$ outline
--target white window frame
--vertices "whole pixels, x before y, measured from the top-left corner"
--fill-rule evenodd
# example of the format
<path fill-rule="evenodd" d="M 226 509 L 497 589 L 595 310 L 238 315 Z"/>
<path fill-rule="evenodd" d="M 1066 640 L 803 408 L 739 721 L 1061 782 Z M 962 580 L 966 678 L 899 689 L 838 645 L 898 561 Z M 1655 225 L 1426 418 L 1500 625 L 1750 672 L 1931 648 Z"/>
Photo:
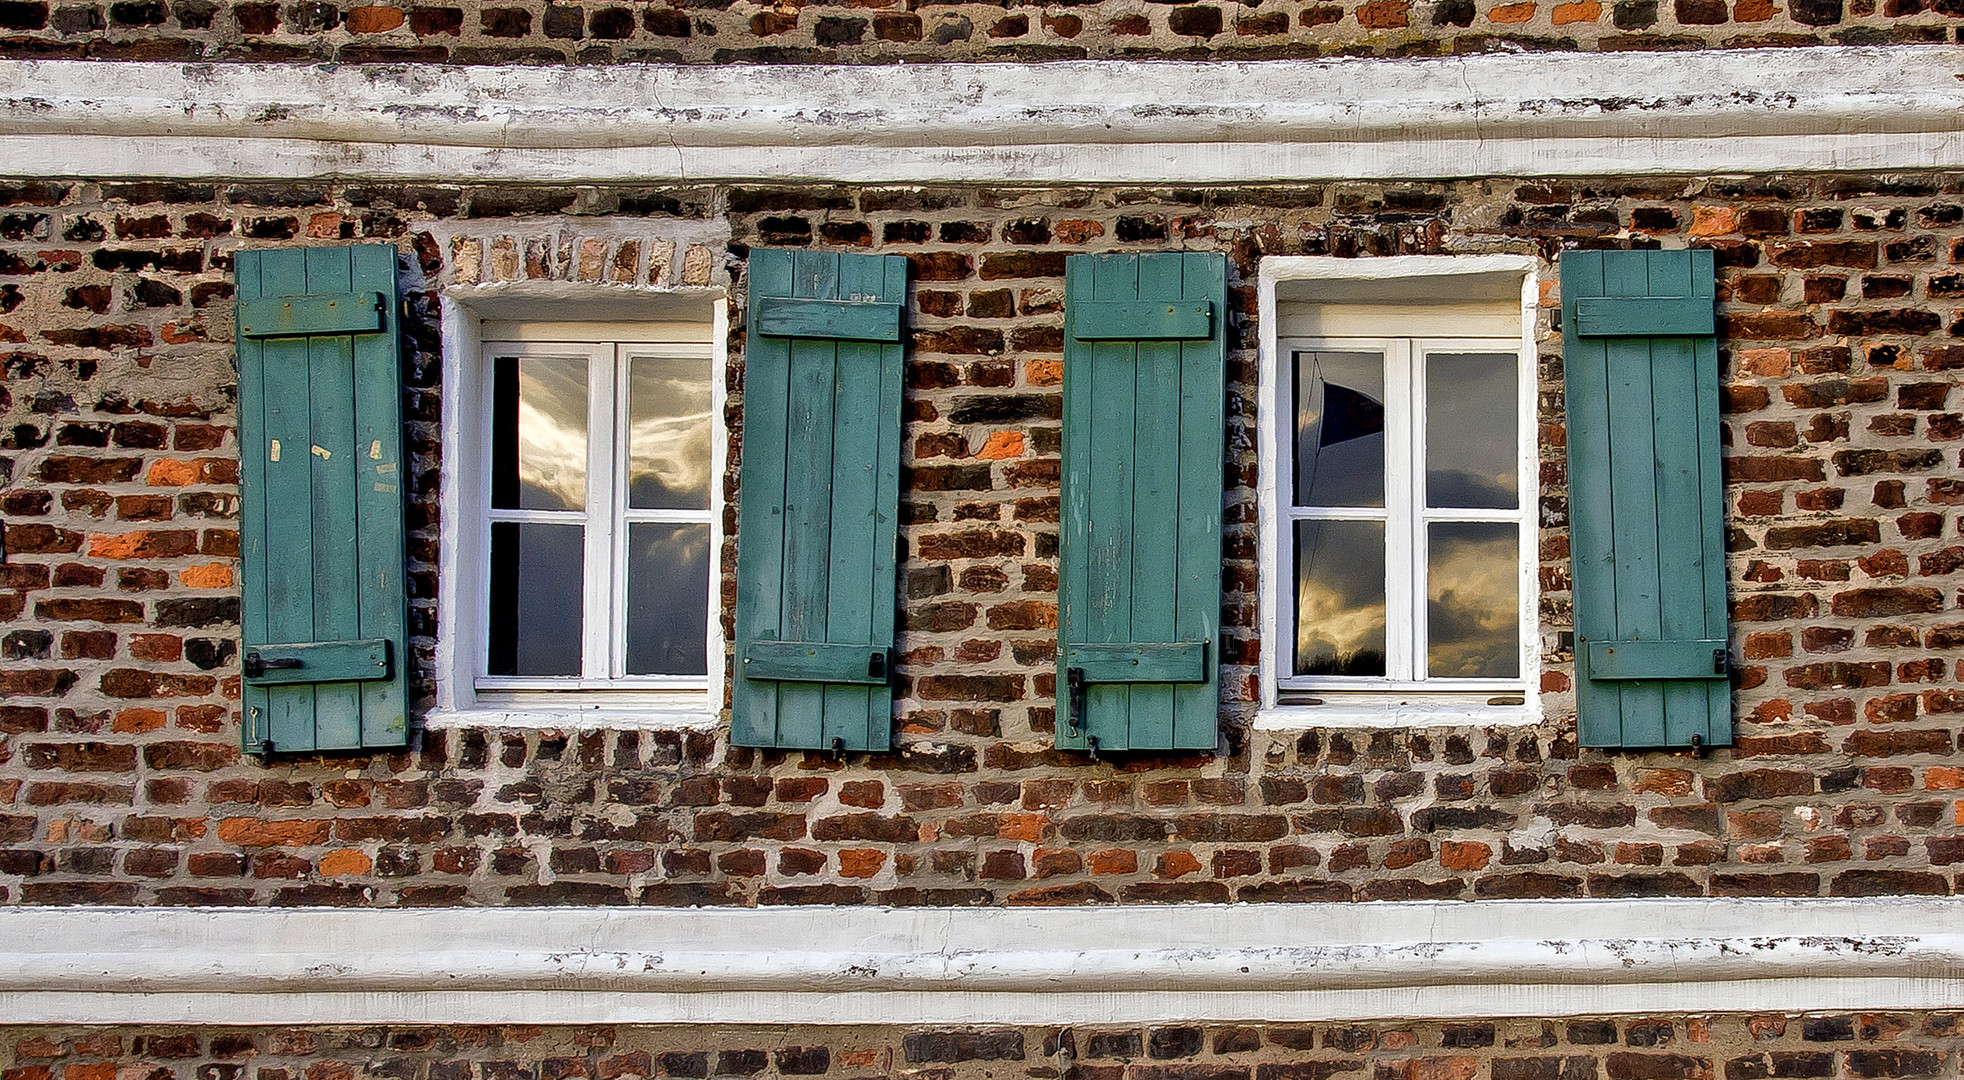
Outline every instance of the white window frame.
<path fill-rule="evenodd" d="M 1280 729 L 1534 723 L 1540 718 L 1538 599 L 1538 364 L 1534 338 L 1538 263 L 1531 256 L 1405 256 L 1371 259 L 1264 257 L 1258 277 L 1261 405 L 1258 411 L 1258 499 L 1261 623 L 1259 727 Z M 1415 513 L 1425 520 L 1515 520 L 1519 527 L 1519 615 L 1521 674 L 1518 679 L 1398 681 L 1388 678 L 1283 675 L 1294 654 L 1292 522 L 1303 519 L 1384 519 L 1387 529 L 1387 671 L 1397 673 L 1415 664 L 1410 649 L 1423 649 L 1425 599 L 1419 586 L 1426 557 L 1427 530 L 1413 527 Z M 1516 351 L 1519 357 L 1517 474 L 1521 497 L 1518 511 L 1434 511 L 1419 506 L 1415 470 L 1423 457 L 1423 392 L 1419 350 L 1436 351 Z M 1293 353 L 1305 349 L 1386 351 L 1386 506 L 1382 509 L 1295 509 L 1292 496 Z M 1504 300 L 1486 302 L 1483 310 L 1422 300 L 1458 296 L 1469 278 L 1478 279 L 1486 293 L 1520 284 L 1517 317 Z M 1448 336 L 1468 311 L 1492 332 Z M 1396 633 L 1401 611 L 1419 625 L 1409 634 Z M 1317 311 L 1307 323 L 1284 312 Z M 1391 539 L 1402 531 L 1410 544 Z"/>
<path fill-rule="evenodd" d="M 724 706 L 725 658 L 721 572 L 727 450 L 727 300 L 722 288 L 662 290 L 548 284 L 534 295 L 522 286 L 454 287 L 442 292 L 443 410 L 438 569 L 437 706 L 425 723 L 431 729 L 490 727 L 646 729 L 705 728 L 718 724 Z M 506 354 L 608 355 L 609 364 L 589 364 L 589 467 L 605 474 L 589 490 L 619 491 L 626 457 L 612 446 L 624 435 L 610 415 L 600 429 L 594 425 L 602 402 L 619 403 L 627 364 L 613 359 L 644 350 L 709 358 L 712 414 L 709 596 L 706 677 L 619 677 L 591 668 L 578 677 L 496 677 L 486 675 L 490 498 L 490 350 L 494 343 Z M 623 610 L 625 579 L 611 535 L 612 521 L 681 519 L 669 511 L 614 511 L 600 528 L 588 527 L 587 562 L 603 557 L 615 570 L 606 579 L 587 574 L 585 609 Z M 588 620 L 583 657 L 611 656 L 612 620 Z M 540 512 L 498 510 L 496 518 L 517 520 Z M 683 511 L 690 520 L 702 521 L 703 511 Z M 590 311 L 606 321 L 579 319 Z"/>

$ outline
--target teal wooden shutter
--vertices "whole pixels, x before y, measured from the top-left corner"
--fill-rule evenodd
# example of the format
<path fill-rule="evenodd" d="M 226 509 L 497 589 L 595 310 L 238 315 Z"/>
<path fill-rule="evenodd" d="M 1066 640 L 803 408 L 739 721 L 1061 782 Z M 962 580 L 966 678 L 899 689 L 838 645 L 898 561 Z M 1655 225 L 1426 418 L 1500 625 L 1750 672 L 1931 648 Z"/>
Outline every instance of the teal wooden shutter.
<path fill-rule="evenodd" d="M 237 253 L 235 260 L 240 397 L 243 743 L 249 751 L 264 753 L 402 746 L 406 741 L 407 662 L 402 425 L 394 247 L 384 244 Z"/>
<path fill-rule="evenodd" d="M 1671 747 L 1729 745 L 1732 740 L 1728 662 L 1713 254 L 1701 251 L 1566 252 L 1561 259 L 1578 722 L 1584 746 Z"/>
<path fill-rule="evenodd" d="M 1226 260 L 1216 253 L 1159 253 L 1139 255 L 1077 255 L 1067 261 L 1057 746 L 1092 750 L 1212 749 L 1217 745 L 1221 529 L 1225 388 Z"/>
<path fill-rule="evenodd" d="M 732 690 L 732 737 L 736 745 L 818 749 L 881 750 L 891 746 L 890 654 L 894 633 L 902 371 L 901 311 L 906 295 L 906 261 L 902 257 L 753 249 L 749 257 L 738 556 L 736 670 Z"/>

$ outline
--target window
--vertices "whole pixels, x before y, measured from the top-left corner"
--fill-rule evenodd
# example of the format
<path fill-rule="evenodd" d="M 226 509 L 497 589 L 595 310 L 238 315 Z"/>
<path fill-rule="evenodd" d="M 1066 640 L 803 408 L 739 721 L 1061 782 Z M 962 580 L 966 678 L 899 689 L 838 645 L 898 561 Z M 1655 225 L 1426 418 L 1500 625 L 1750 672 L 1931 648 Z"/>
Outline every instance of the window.
<path fill-rule="evenodd" d="M 1365 260 L 1270 260 L 1264 264 L 1265 349 L 1264 482 L 1264 720 L 1287 726 L 1453 715 L 1486 722 L 1533 714 L 1532 678 L 1538 652 L 1534 629 L 1535 506 L 1534 373 L 1532 345 L 1523 335 L 1524 268 L 1470 268 L 1452 258 L 1377 259 L 1379 278 L 1350 277 Z"/>
<path fill-rule="evenodd" d="M 711 365 L 707 350 L 689 345 L 645 343 L 486 342 L 483 379 L 491 388 L 485 658 L 478 690 L 632 687 L 677 688 L 705 686 L 710 585 Z"/>
<path fill-rule="evenodd" d="M 480 317 L 464 302 L 445 310 L 445 433 L 437 670 L 439 702 L 431 726 L 469 724 L 667 726 L 714 723 L 723 664 L 717 555 L 722 541 L 723 402 L 718 299 L 651 298 L 651 318 L 641 322 L 512 322 Z M 493 310 L 518 306 L 510 297 L 470 298 Z"/>

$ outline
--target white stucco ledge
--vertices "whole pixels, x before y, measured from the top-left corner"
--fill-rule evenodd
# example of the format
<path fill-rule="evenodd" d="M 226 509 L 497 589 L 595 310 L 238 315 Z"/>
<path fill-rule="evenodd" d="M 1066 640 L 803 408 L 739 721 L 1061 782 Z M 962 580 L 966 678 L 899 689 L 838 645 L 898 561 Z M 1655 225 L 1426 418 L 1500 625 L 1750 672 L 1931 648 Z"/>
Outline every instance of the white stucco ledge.
<path fill-rule="evenodd" d="M 21 177 L 324 178 L 515 181 L 1194 182 L 1897 169 L 1964 166 L 1964 52 L 1938 45 L 1637 53 L 1547 53 L 1449 58 L 1242 62 L 1085 61 L 1031 64 L 500 67 L 190 64 L 63 60 L 0 62 L 0 175 Z"/>
<path fill-rule="evenodd" d="M 1473 903 L 1284 904 L 1017 909 L 440 909 L 436 910 L 29 908 L 0 909 L 0 1015 L 10 1023 L 644 1023 L 1118 1023 L 1193 1020 L 1507 1017 L 1669 1012 L 1939 1009 L 1964 1006 L 1964 901 L 1894 897 L 1863 900 L 1486 901 Z"/>

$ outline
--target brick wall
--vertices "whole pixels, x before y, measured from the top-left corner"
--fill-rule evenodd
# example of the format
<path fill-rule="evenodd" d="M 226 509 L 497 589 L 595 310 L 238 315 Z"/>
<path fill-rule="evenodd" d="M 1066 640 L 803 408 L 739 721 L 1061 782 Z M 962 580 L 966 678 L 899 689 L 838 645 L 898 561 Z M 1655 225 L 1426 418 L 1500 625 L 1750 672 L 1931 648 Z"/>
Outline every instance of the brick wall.
<path fill-rule="evenodd" d="M 1102 1026 L 1009 1028 L 372 1026 L 335 1028 L 149 1027 L 43 1028 L 0 1027 L 0 1076 L 8 1080 L 354 1080 L 589 1080 L 834 1077 L 930 1080 L 1322 1080 L 1767 1080 L 1887 1080 L 1955 1076 L 1964 1041 L 1964 1025 L 1955 1013 L 1871 1013 L 1865 1014 L 1676 1016 L 1367 1024 Z"/>
<path fill-rule="evenodd" d="M 150 184 L 15 185 L 0 196 L 0 475 L 9 553 L 0 584 L 0 903 L 235 904 L 800 903 L 987 904 L 1675 894 L 1800 895 L 1949 892 L 1964 886 L 1958 652 L 1963 404 L 1952 396 L 1964 346 L 1964 176 L 1904 175 L 1160 189 L 536 188 Z M 719 733 L 430 733 L 414 752 L 253 763 L 236 750 L 235 458 L 229 264 L 237 247 L 380 238 L 400 244 L 411 281 L 412 615 L 425 661 L 433 619 L 438 372 L 426 281 L 525 273 L 535 238 L 606 280 L 661 271 L 668 283 L 741 274 L 748 244 L 903 251 L 914 262 L 903 515 L 904 624 L 896 753 L 848 759 L 727 748 Z M 1553 256 L 1566 245 L 1687 244 L 1719 251 L 1740 746 L 1707 757 L 1577 750 L 1567 656 L 1552 656 L 1542 678 L 1548 721 L 1536 729 L 1249 732 L 1254 686 L 1254 266 L 1258 255 L 1508 251 Z M 1224 249 L 1233 263 L 1224 671 L 1229 754 L 1102 761 L 1051 751 L 1062 263 L 1069 250 Z M 1542 319 L 1543 629 L 1569 624 L 1558 352 L 1549 285 Z M 727 226 L 721 253 L 690 254 Z"/>
<path fill-rule="evenodd" d="M 1344 55 L 1428 56 L 1503 51 L 1670 49 L 1828 44 L 1876 45 L 1955 42 L 1964 5 L 1955 0 L 1366 0 L 1245 0 L 1239 3 L 1172 0 L 1096 0 L 1066 3 L 876 0 L 824 3 L 611 2 L 563 3 L 552 0 L 467 0 L 368 4 L 360 0 L 0 0 L 0 58 L 201 61 L 506 64 L 647 62 L 720 63 L 955 61 L 1108 58 L 1258 59 Z"/>

